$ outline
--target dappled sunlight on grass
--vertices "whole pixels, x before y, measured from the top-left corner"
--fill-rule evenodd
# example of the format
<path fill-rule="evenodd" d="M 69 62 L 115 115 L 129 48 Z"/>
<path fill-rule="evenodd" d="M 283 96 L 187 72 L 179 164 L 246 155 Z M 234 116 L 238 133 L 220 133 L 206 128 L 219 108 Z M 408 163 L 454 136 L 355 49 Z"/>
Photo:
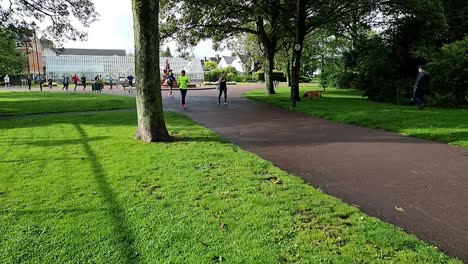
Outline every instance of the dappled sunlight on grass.
<path fill-rule="evenodd" d="M 362 213 L 357 208 L 350 206 L 311 187 L 298 178 L 281 171 L 270 163 L 223 140 L 210 131 L 177 114 L 166 113 L 168 129 L 178 139 L 173 143 L 145 143 L 135 140 L 136 116 L 134 111 L 85 115 L 52 116 L 0 121 L 0 212 L 0 259 L 6 263 L 32 262 L 43 263 L 95 262 L 100 263 L 210 263 L 220 258 L 229 263 L 331 262 L 338 263 L 461 263 L 446 256 L 438 250 L 392 226 Z"/>
<path fill-rule="evenodd" d="M 2 92 L 0 95 L 0 115 L 17 115 L 26 114 L 47 113 L 64 112 L 105 110 L 131 108 L 135 108 L 136 104 L 134 98 L 120 96 L 116 96 L 104 94 L 81 94 L 71 92 L 67 93 L 47 92 Z"/>

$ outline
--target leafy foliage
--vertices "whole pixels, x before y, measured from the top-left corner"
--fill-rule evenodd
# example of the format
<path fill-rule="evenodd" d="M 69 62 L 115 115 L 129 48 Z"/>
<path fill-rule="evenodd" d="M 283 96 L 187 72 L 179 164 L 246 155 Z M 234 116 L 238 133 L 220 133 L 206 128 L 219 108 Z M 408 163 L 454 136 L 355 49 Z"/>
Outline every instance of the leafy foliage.
<path fill-rule="evenodd" d="M 468 1 L 464 0 L 445 0 L 442 1 L 449 29 L 447 33 L 447 40 L 450 42 L 458 40 L 462 40 L 464 37 L 468 36 Z"/>
<path fill-rule="evenodd" d="M 19 52 L 16 48 L 16 34 L 8 30 L 0 29 L 0 76 L 9 75 L 18 75 L 23 72 L 26 61 L 25 56 Z"/>
<path fill-rule="evenodd" d="M 212 61 L 206 61 L 204 64 L 204 69 L 208 71 L 214 70 L 218 68 L 218 64 L 216 62 Z"/>
<path fill-rule="evenodd" d="M 277 81 L 284 82 L 286 81 L 286 77 L 284 73 L 284 72 L 275 70 L 273 73 L 272 77 L 273 81 Z M 259 71 L 254 74 L 255 80 L 260 81 L 265 81 L 265 74 L 263 71 Z"/>
<path fill-rule="evenodd" d="M 256 35 L 247 33 L 240 33 L 233 39 L 227 41 L 227 46 L 229 49 L 234 51 L 237 56 L 241 58 L 241 61 L 243 65 L 244 72 L 250 72 L 252 65 L 258 62 L 263 62 L 265 59 L 261 45 L 260 41 Z"/>
<path fill-rule="evenodd" d="M 87 34 L 73 25 L 72 20 L 76 18 L 84 27 L 88 27 L 92 23 L 97 20 L 98 15 L 91 0 L 43 0 L 39 1 L 31 0 L 11 0 L 7 3 L 3 2 L 0 8 L 0 28 L 21 28 L 36 29 L 36 24 L 47 25 L 43 33 L 47 36 L 55 39 L 61 41 L 68 39 L 74 40 L 79 39 L 86 39 Z"/>
<path fill-rule="evenodd" d="M 164 52 L 162 52 L 161 56 L 164 57 L 173 57 L 171 53 L 171 51 L 169 47 L 168 46 Z"/>
<path fill-rule="evenodd" d="M 434 104 L 439 105 L 445 105 L 449 102 L 451 106 L 464 105 L 468 104 L 468 37 L 466 37 L 462 40 L 443 46 L 441 50 L 434 55 L 429 65 L 429 69 L 432 73 L 432 92 L 435 99 Z M 447 100 L 447 98 L 451 99 L 453 100 Z"/>

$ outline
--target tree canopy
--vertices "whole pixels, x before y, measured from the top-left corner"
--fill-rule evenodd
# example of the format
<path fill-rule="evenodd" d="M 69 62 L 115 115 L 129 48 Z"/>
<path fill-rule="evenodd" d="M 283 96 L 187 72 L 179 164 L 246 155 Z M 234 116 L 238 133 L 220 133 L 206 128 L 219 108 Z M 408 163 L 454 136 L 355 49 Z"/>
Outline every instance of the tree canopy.
<path fill-rule="evenodd" d="M 168 46 L 164 52 L 163 51 L 161 55 L 164 57 L 172 57 L 171 51 L 169 47 Z"/>
<path fill-rule="evenodd" d="M 210 71 L 218 68 L 218 64 L 216 62 L 212 61 L 205 61 L 204 65 L 204 69 L 208 71 Z"/>
<path fill-rule="evenodd" d="M 17 50 L 15 45 L 16 41 L 16 34 L 8 30 L 0 29 L 0 76 L 9 75 L 17 75 L 23 72 L 26 61 L 26 57 Z"/>
<path fill-rule="evenodd" d="M 72 22 L 72 18 L 78 20 L 84 27 L 88 27 L 92 23 L 97 20 L 98 15 L 91 0 L 43 0 L 39 1 L 33 0 L 10 0 L 1 2 L 0 11 L 0 28 L 19 29 L 17 28 L 39 29 L 41 30 L 44 35 L 60 42 L 69 39 L 73 40 L 82 39 L 86 39 L 87 33 L 78 29 Z M 40 28 L 36 26 L 40 24 Z"/>

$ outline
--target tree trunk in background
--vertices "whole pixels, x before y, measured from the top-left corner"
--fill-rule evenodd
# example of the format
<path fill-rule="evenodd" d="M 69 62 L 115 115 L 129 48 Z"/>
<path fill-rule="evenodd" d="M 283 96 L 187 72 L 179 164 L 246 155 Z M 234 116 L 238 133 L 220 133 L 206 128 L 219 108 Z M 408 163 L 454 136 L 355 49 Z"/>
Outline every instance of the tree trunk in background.
<path fill-rule="evenodd" d="M 264 70 L 265 75 L 266 93 L 269 94 L 276 94 L 275 88 L 273 82 L 274 59 L 275 53 L 267 50 L 266 54 L 265 67 L 265 72 Z"/>
<path fill-rule="evenodd" d="M 136 138 L 146 142 L 167 141 L 171 141 L 172 139 L 167 130 L 164 119 L 160 81 L 159 52 L 159 22 L 158 18 L 159 10 L 159 1 L 151 0 L 132 0 L 134 20 L 135 52 L 136 96 L 138 122 L 138 129 Z"/>
<path fill-rule="evenodd" d="M 295 25 L 296 23 L 295 32 L 295 37 L 293 50 L 292 63 L 292 71 L 291 75 L 292 79 L 291 86 L 291 105 L 293 108 L 296 107 L 296 102 L 301 101 L 299 93 L 300 73 L 302 52 L 306 33 L 305 26 L 306 15 L 306 10 L 303 6 L 304 2 L 303 0 L 296 0 L 296 18 Z"/>

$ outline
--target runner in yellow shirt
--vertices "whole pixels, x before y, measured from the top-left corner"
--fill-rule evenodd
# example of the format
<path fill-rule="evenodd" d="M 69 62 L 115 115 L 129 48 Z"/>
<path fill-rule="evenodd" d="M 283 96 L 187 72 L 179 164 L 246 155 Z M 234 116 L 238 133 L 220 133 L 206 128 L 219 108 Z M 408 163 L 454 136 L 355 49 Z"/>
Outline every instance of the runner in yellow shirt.
<path fill-rule="evenodd" d="M 178 77 L 177 82 L 178 82 L 180 91 L 182 96 L 181 107 L 182 108 L 186 109 L 187 107 L 185 103 L 185 99 L 187 94 L 188 84 L 190 84 L 190 80 L 188 76 L 184 75 L 186 74 L 185 70 L 182 70 L 181 74 L 182 75 Z"/>

